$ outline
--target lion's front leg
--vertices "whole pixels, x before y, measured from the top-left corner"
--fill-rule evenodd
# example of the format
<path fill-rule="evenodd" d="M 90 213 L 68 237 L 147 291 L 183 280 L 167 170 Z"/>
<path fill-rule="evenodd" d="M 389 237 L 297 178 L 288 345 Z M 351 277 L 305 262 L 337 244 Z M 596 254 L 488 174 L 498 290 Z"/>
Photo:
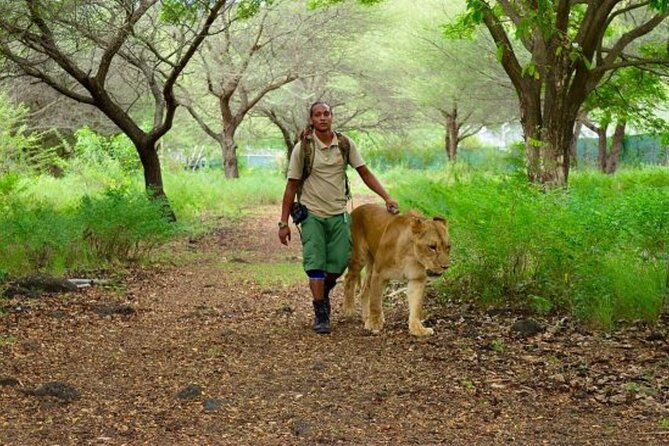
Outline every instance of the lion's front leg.
<path fill-rule="evenodd" d="M 427 336 L 433 334 L 433 328 L 425 328 L 421 320 L 422 314 L 422 308 L 424 295 L 426 284 L 426 278 L 422 279 L 415 279 L 409 280 L 407 292 L 409 305 L 409 321 L 408 319 L 409 330 L 412 335 L 419 336 Z"/>
<path fill-rule="evenodd" d="M 362 299 L 363 303 L 363 313 L 365 324 L 365 329 L 369 330 L 376 334 L 382 330 L 384 322 L 384 318 L 382 306 L 383 294 L 386 282 L 378 272 L 373 272 L 366 285 Z"/>

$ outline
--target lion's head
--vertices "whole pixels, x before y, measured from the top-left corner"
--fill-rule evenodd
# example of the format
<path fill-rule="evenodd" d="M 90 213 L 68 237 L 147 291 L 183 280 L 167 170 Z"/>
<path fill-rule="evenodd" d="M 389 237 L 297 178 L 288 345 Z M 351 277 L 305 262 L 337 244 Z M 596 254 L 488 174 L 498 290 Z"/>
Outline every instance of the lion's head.
<path fill-rule="evenodd" d="M 450 265 L 449 255 L 451 246 L 448 231 L 448 225 L 446 219 L 442 217 L 435 217 L 431 220 L 416 216 L 411 221 L 411 228 L 414 242 L 413 248 L 416 259 L 425 267 L 426 273 L 430 276 L 437 276 L 442 274 Z"/>

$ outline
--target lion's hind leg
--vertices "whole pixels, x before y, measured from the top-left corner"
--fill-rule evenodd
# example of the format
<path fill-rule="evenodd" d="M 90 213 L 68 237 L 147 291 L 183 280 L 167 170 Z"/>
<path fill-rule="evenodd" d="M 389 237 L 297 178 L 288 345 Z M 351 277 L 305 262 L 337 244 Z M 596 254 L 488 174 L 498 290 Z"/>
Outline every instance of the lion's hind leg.
<path fill-rule="evenodd" d="M 356 290 L 360 287 L 361 277 L 361 271 L 364 265 L 364 259 L 365 257 L 363 247 L 359 246 L 359 244 L 354 243 L 352 255 L 348 267 L 345 283 L 343 309 L 345 318 L 354 318 L 356 313 L 355 302 Z"/>

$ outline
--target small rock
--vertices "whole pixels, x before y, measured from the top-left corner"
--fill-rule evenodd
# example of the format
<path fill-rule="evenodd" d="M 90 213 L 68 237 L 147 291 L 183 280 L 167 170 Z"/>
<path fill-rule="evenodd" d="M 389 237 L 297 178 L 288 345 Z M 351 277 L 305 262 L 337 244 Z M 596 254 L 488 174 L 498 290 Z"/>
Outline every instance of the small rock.
<path fill-rule="evenodd" d="M 296 421 L 293 426 L 293 431 L 294 435 L 299 436 L 306 434 L 311 431 L 312 428 L 310 424 L 306 422 L 302 421 Z"/>
<path fill-rule="evenodd" d="M 513 324 L 511 331 L 523 337 L 530 337 L 540 333 L 544 331 L 545 327 L 532 319 L 522 319 Z"/>
<path fill-rule="evenodd" d="M 19 384 L 19 382 L 17 379 L 9 377 L 4 377 L 6 378 L 0 378 L 0 386 L 15 386 Z"/>
<path fill-rule="evenodd" d="M 288 316 L 294 314 L 295 310 L 288 304 L 285 304 L 285 302 L 277 312 L 281 315 Z"/>
<path fill-rule="evenodd" d="M 80 392 L 74 387 L 66 383 L 59 381 L 51 381 L 34 390 L 29 390 L 24 393 L 40 397 L 49 396 L 55 397 L 66 402 L 70 402 L 80 397 Z"/>
<path fill-rule="evenodd" d="M 202 395 L 202 390 L 200 386 L 194 384 L 190 384 L 184 388 L 176 395 L 178 399 L 193 399 L 198 397 Z"/>
<path fill-rule="evenodd" d="M 56 293 L 77 291 L 78 289 L 76 285 L 65 279 L 61 279 L 43 274 L 40 274 L 31 276 L 18 281 L 13 285 L 33 291 L 38 291 L 50 293 Z"/>
<path fill-rule="evenodd" d="M 3 296 L 7 298 L 12 298 L 16 296 L 24 296 L 28 298 L 34 299 L 40 297 L 40 293 L 20 286 L 15 285 L 11 285 L 3 292 Z"/>
<path fill-rule="evenodd" d="M 312 367 L 313 370 L 323 370 L 327 368 L 327 366 L 325 363 L 321 362 L 316 362 Z"/>
<path fill-rule="evenodd" d="M 651 342 L 658 341 L 662 341 L 665 339 L 665 335 L 662 333 L 658 331 L 652 331 L 646 339 L 647 341 Z"/>
<path fill-rule="evenodd" d="M 212 412 L 216 411 L 222 407 L 224 403 L 225 402 L 221 399 L 217 398 L 213 398 L 211 399 L 207 399 L 203 401 L 203 407 L 205 412 Z"/>
<path fill-rule="evenodd" d="M 54 310 L 50 312 L 49 315 L 54 318 L 63 318 L 67 317 L 67 313 L 65 311 L 61 310 Z"/>
<path fill-rule="evenodd" d="M 136 310 L 132 306 L 114 303 L 109 304 L 101 304 L 95 305 L 93 311 L 97 314 L 101 316 L 110 316 L 115 314 L 124 315 L 131 315 L 136 313 Z"/>

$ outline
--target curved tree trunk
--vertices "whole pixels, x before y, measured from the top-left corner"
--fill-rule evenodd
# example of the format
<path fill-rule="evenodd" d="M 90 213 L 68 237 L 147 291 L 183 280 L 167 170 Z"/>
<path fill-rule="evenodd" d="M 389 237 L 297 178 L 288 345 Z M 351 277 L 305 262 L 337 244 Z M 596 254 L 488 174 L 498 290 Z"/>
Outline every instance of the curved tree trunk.
<path fill-rule="evenodd" d="M 145 183 L 145 187 L 151 198 L 161 201 L 166 218 L 171 221 L 176 221 L 176 216 L 173 211 L 164 190 L 160 161 L 156 148 L 156 144 L 148 141 L 134 143 L 138 152 L 143 169 Z"/>

